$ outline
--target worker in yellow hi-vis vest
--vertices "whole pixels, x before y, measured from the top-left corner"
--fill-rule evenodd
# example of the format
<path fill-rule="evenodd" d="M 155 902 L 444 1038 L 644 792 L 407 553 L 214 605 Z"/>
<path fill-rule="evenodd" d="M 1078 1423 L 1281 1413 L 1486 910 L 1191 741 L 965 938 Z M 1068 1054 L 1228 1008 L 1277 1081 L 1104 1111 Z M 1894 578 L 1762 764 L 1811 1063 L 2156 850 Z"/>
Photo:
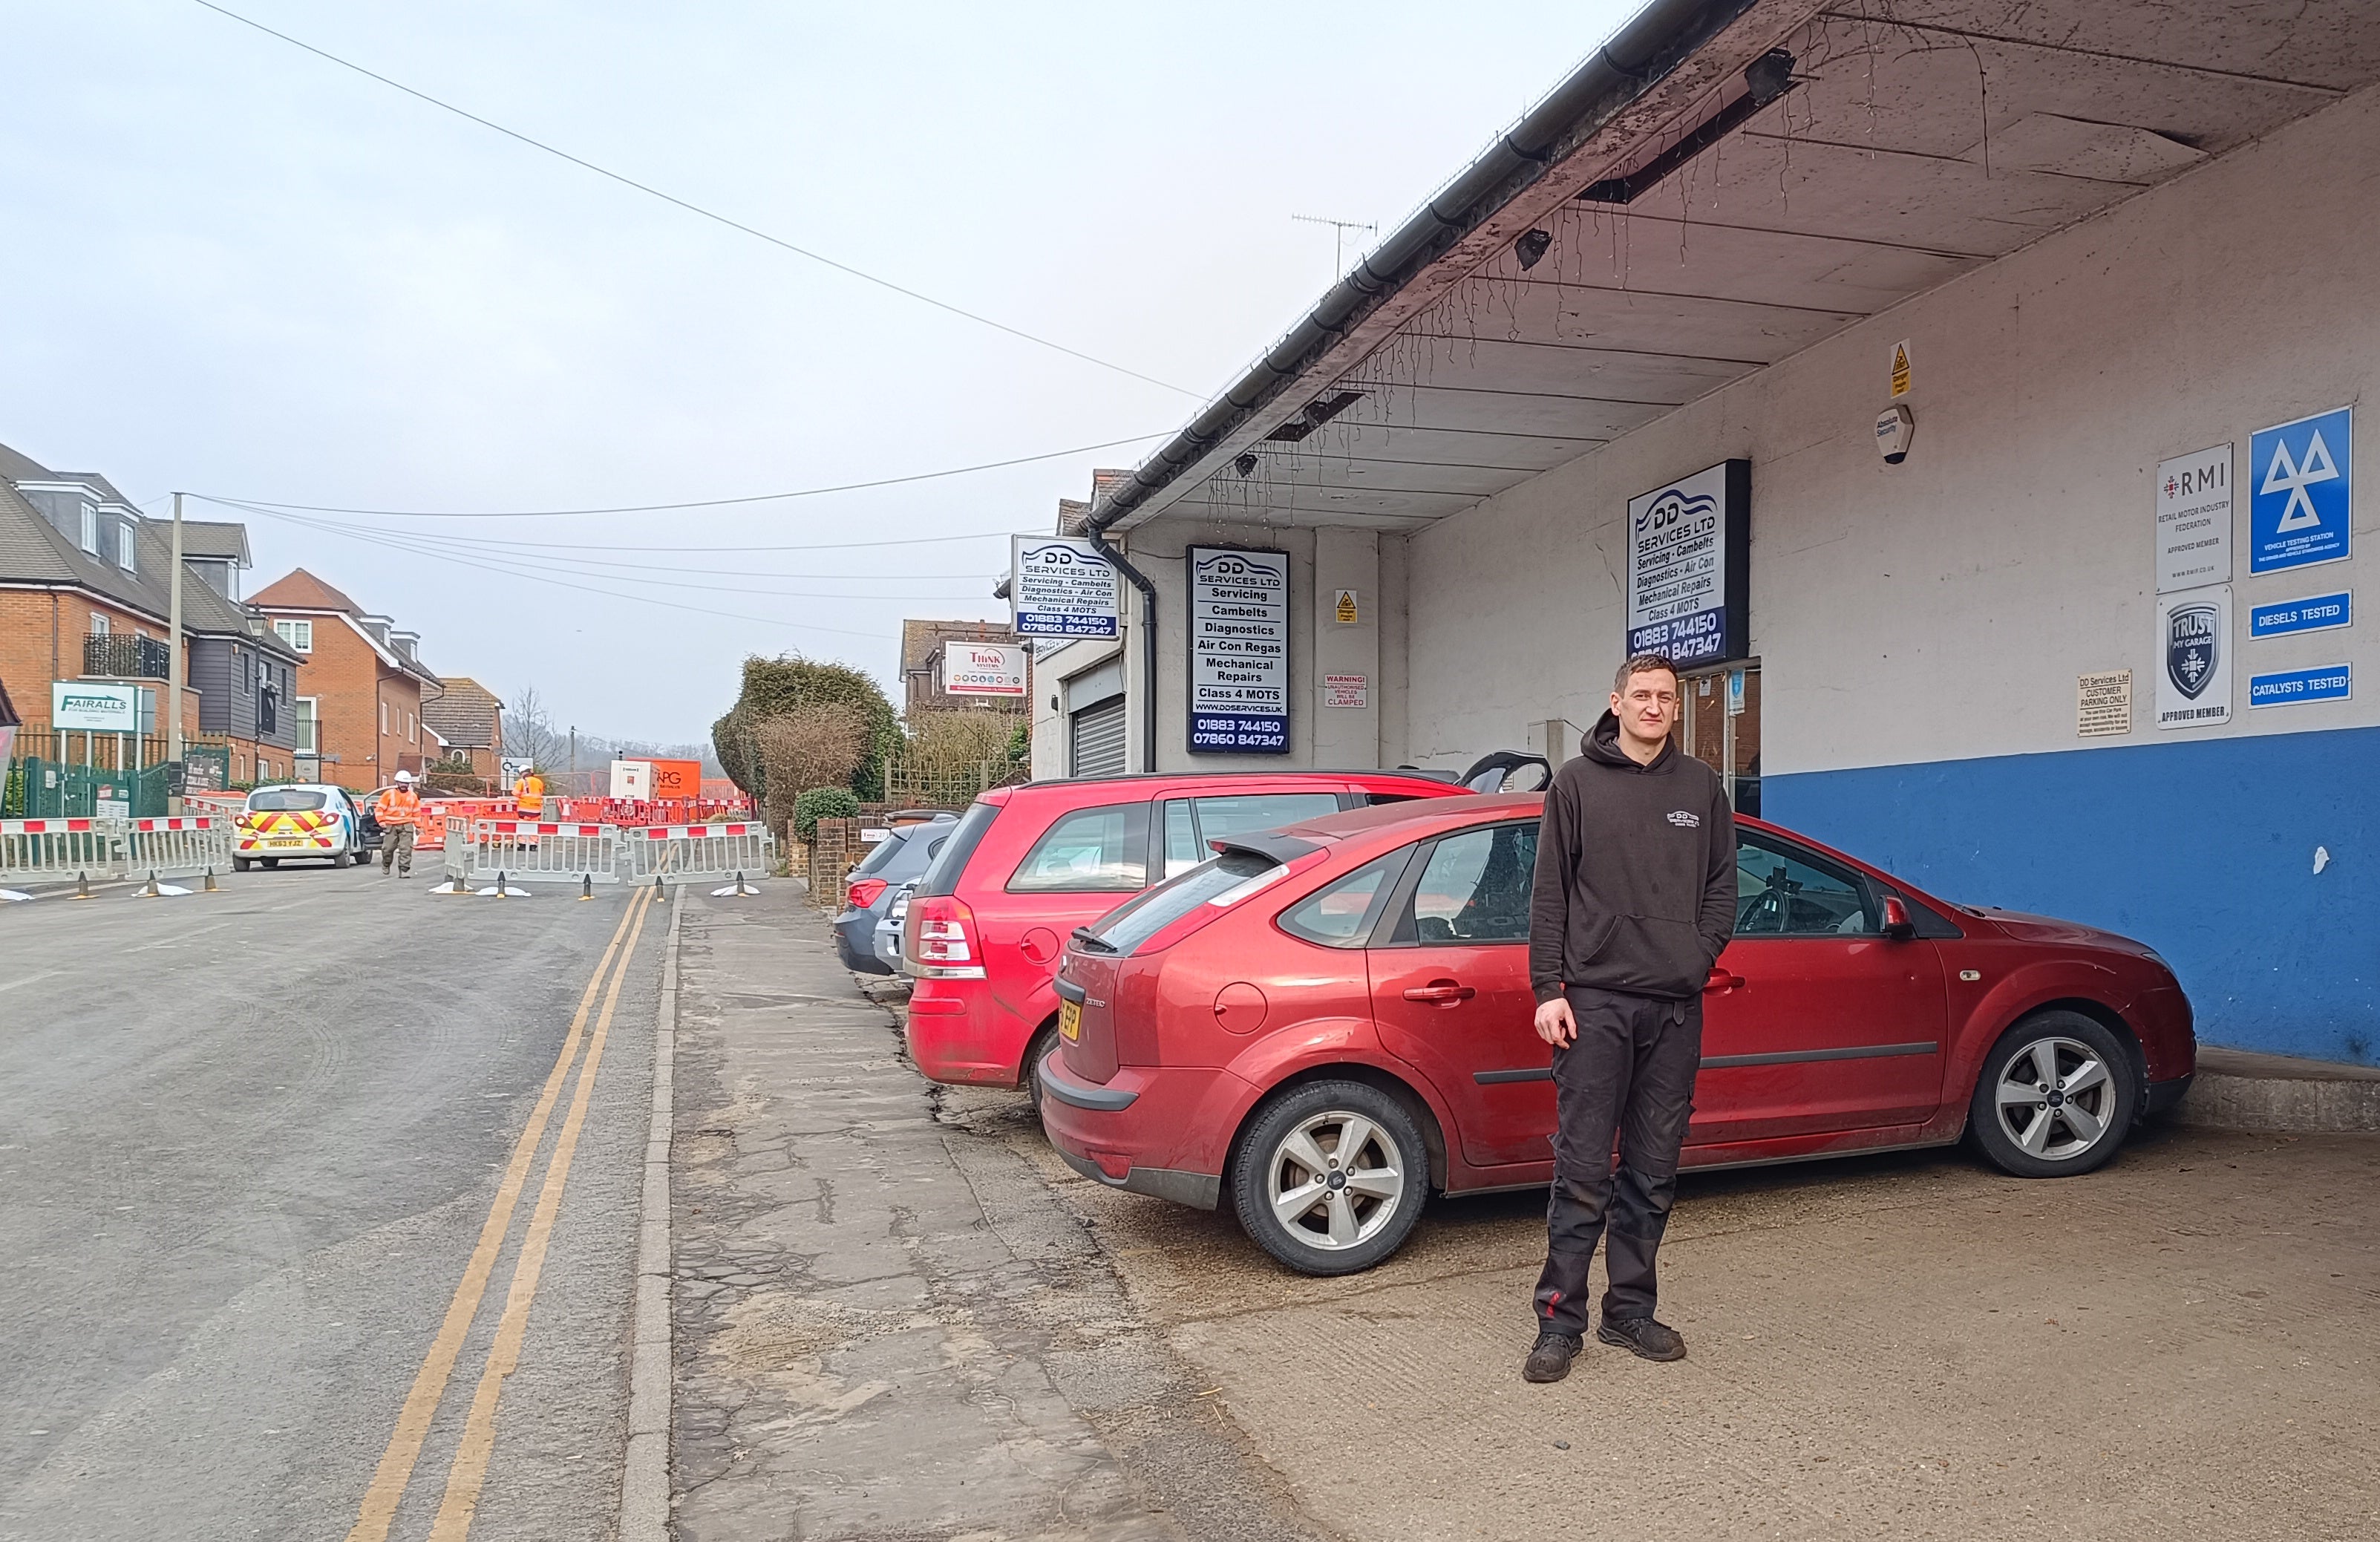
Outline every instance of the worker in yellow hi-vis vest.
<path fill-rule="evenodd" d="M 521 817 L 533 820 L 542 816 L 545 795 L 545 783 L 533 767 L 526 770 L 516 781 L 513 789 L 516 811 Z"/>

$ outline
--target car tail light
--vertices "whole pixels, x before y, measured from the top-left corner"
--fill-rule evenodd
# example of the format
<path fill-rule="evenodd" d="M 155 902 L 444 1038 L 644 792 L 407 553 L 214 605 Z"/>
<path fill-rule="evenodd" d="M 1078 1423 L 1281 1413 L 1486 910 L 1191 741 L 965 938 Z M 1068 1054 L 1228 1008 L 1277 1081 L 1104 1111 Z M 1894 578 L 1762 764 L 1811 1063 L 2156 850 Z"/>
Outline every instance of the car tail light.
<path fill-rule="evenodd" d="M 851 909 L 864 910 L 871 906 L 889 886 L 888 881 L 880 879 L 868 878 L 855 880 L 849 886 L 847 892 L 847 904 Z"/>
<path fill-rule="evenodd" d="M 975 919 L 968 905 L 949 896 L 914 897 L 905 930 L 905 961 L 917 977 L 934 979 L 979 979 L 987 977 L 974 934 Z"/>

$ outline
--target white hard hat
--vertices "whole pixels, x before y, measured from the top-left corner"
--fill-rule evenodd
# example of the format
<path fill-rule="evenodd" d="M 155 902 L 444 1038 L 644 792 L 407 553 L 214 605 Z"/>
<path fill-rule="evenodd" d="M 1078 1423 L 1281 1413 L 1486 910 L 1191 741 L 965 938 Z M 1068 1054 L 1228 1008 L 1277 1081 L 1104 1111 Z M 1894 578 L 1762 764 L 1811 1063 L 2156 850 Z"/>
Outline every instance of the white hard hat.
<path fill-rule="evenodd" d="M 395 774 L 395 783 L 401 784 L 409 784 L 413 779 L 412 773 L 407 771 L 399 770 Z"/>

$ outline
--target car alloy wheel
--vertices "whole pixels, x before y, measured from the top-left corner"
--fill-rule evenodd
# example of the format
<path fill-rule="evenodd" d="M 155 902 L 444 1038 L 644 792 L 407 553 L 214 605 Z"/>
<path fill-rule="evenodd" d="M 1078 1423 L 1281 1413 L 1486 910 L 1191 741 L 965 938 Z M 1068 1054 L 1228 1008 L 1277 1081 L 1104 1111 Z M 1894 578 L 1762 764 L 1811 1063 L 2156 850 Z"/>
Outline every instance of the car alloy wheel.
<path fill-rule="evenodd" d="M 1971 1122 L 1979 1144 L 1997 1165 L 2021 1176 L 2052 1176 L 2091 1171 L 2110 1158 L 2129 1129 L 2138 1104 L 2137 1075 L 2130 1050 L 2107 1027 L 2076 1013 L 2058 1011 L 2041 1014 L 2010 1029 L 1986 1058 L 1971 1108 Z"/>
<path fill-rule="evenodd" d="M 1235 1206 L 1245 1227 L 1273 1257 L 1303 1273 L 1339 1274 L 1366 1269 L 1392 1253 L 1411 1231 L 1427 1192 L 1427 1157 L 1411 1116 L 1394 1099 L 1366 1084 L 1328 1081 L 1296 1088 L 1263 1110 L 1244 1140 L 1233 1178 Z"/>
<path fill-rule="evenodd" d="M 2051 1161 L 2069 1161 L 2087 1154 L 2107 1135 L 2116 1088 L 2106 1062 L 2093 1048 L 2072 1038 L 2052 1036 L 2028 1043 L 2003 1067 L 1993 1099 L 2003 1135 L 2027 1154 Z"/>

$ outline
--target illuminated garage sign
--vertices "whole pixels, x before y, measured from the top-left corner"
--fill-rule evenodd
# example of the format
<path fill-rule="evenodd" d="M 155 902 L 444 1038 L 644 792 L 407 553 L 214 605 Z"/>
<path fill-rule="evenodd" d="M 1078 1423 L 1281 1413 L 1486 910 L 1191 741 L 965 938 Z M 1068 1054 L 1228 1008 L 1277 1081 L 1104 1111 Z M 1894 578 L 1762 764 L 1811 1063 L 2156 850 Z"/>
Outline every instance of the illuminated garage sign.
<path fill-rule="evenodd" d="M 1682 669 L 1748 658 L 1748 528 L 1750 462 L 1732 458 L 1632 499 L 1627 505 L 1627 650 L 1630 654 L 1665 653 Z"/>
<path fill-rule="evenodd" d="M 1288 753 L 1288 557 L 1284 552 L 1193 547 L 1185 553 L 1189 571 L 1188 644 L 1188 747 L 1194 753 Z"/>

